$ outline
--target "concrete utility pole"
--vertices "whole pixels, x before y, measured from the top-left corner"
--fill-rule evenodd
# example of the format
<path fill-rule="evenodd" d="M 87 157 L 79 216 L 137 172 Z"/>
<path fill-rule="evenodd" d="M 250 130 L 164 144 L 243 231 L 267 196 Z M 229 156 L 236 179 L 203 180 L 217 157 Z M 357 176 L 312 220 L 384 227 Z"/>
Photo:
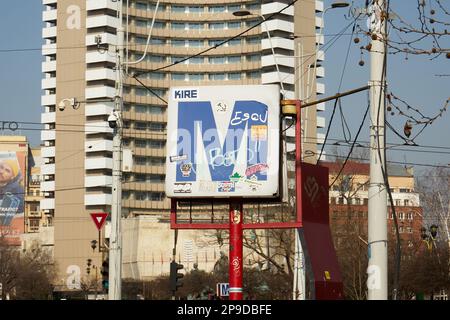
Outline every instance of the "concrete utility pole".
<path fill-rule="evenodd" d="M 371 114 L 370 135 L 370 181 L 368 193 L 368 248 L 369 260 L 367 272 L 368 274 L 368 300 L 387 300 L 387 285 L 388 287 L 387 271 L 387 192 L 382 170 L 384 168 L 386 175 L 385 156 L 385 73 L 386 68 L 385 51 L 385 43 L 387 36 L 385 32 L 386 14 L 386 4 L 384 0 L 378 0 L 372 4 L 371 13 L 371 31 L 372 37 L 370 55 L 371 60 L 370 83 L 370 110 Z"/>
<path fill-rule="evenodd" d="M 112 181 L 112 195 L 111 218 L 111 227 L 109 261 L 109 289 L 108 300 L 121 300 L 122 252 L 121 221 L 121 198 L 122 154 L 121 150 L 122 138 L 122 127 L 121 114 L 123 102 L 123 76 L 122 72 L 124 55 L 124 31 L 122 19 L 123 11 L 123 3 L 119 0 L 118 5 L 119 12 L 118 16 L 119 20 L 119 26 L 117 29 L 117 46 L 116 51 L 117 55 L 116 68 L 116 79 L 115 88 L 116 90 L 114 110 L 108 121 L 110 125 L 114 129 L 113 138 L 113 158 Z M 115 118 L 115 126 L 113 123 Z"/>

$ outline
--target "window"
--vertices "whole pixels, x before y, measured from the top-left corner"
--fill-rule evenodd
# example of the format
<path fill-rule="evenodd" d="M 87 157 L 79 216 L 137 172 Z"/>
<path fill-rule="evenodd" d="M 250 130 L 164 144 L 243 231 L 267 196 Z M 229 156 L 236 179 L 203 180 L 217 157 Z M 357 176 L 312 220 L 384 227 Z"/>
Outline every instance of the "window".
<path fill-rule="evenodd" d="M 138 130 L 145 130 L 143 131 L 147 130 L 147 123 L 143 122 L 136 122 L 135 125 L 135 129 Z"/>
<path fill-rule="evenodd" d="M 147 146 L 147 141 L 142 139 L 136 139 L 135 142 L 135 147 L 140 148 L 146 148 Z"/>
<path fill-rule="evenodd" d="M 160 183 L 165 181 L 165 175 L 154 174 L 150 174 L 148 175 L 147 176 L 147 182 Z"/>
<path fill-rule="evenodd" d="M 202 13 L 204 12 L 204 8 L 200 6 L 189 6 L 189 8 L 188 8 L 190 13 Z"/>
<path fill-rule="evenodd" d="M 412 232 L 412 227 L 407 227 L 407 233 L 412 233 L 413 231 Z"/>
<path fill-rule="evenodd" d="M 338 200 L 338 204 L 342 204 L 340 205 L 344 204 L 344 198 L 343 197 L 339 197 Z"/>
<path fill-rule="evenodd" d="M 247 40 L 247 44 L 259 44 L 261 43 L 261 39 L 258 35 L 257 37 L 247 37 L 246 42 Z"/>
<path fill-rule="evenodd" d="M 188 26 L 189 30 L 198 30 L 203 29 L 203 23 L 188 23 Z"/>
<path fill-rule="evenodd" d="M 188 40 L 188 46 L 191 47 L 202 47 L 204 42 L 203 40 Z"/>
<path fill-rule="evenodd" d="M 401 200 L 397 199 L 395 201 L 395 206 L 400 206 L 401 204 Z"/>
<path fill-rule="evenodd" d="M 162 201 L 164 199 L 164 195 L 165 196 L 163 192 L 149 192 L 148 196 L 149 200 L 154 201 Z"/>
<path fill-rule="evenodd" d="M 171 24 L 171 28 L 173 29 L 177 29 L 180 30 L 180 29 L 184 30 L 186 25 L 185 24 L 185 23 L 176 22 L 172 22 Z"/>
<path fill-rule="evenodd" d="M 146 165 L 147 163 L 147 158 L 142 156 L 136 156 L 135 158 L 134 156 L 134 161 L 136 164 L 137 165 Z"/>
<path fill-rule="evenodd" d="M 236 46 L 241 45 L 241 39 L 233 39 L 229 41 L 228 42 L 228 46 Z"/>
<path fill-rule="evenodd" d="M 209 23 L 209 29 L 216 30 L 220 30 L 225 28 L 225 23 L 221 22 L 215 22 L 213 23 Z"/>
<path fill-rule="evenodd" d="M 156 131 L 160 132 L 164 131 L 166 127 L 165 123 L 155 122 L 152 122 L 148 123 L 148 130 L 152 131 Z"/>
<path fill-rule="evenodd" d="M 213 40 L 209 40 L 208 43 L 209 46 L 214 46 L 218 45 L 223 42 L 223 40 L 217 39 L 211 39 Z"/>
<path fill-rule="evenodd" d="M 155 21 L 153 25 L 154 28 L 157 29 L 162 29 L 166 28 L 166 23 L 164 22 L 159 21 Z M 151 22 L 150 21 L 149 26 L 151 26 Z"/>
<path fill-rule="evenodd" d="M 404 206 L 409 206 L 410 204 L 410 203 L 409 199 L 404 199 Z"/>
<path fill-rule="evenodd" d="M 147 55 L 147 59 L 148 61 L 157 63 L 161 63 L 166 61 L 166 57 L 165 56 L 153 55 Z"/>
<path fill-rule="evenodd" d="M 135 191 L 135 199 L 139 201 L 145 201 L 146 199 L 146 194 L 145 192 L 141 192 L 137 191 L 136 193 Z"/>
<path fill-rule="evenodd" d="M 138 10 L 147 10 L 147 3 L 141 2 L 136 2 L 135 4 L 135 8 Z"/>
<path fill-rule="evenodd" d="M 249 3 L 251 4 L 246 4 L 246 8 L 249 10 L 259 10 L 260 8 L 260 4 L 258 3 Z"/>
<path fill-rule="evenodd" d="M 151 44 L 158 45 L 165 45 L 166 43 L 166 39 L 156 38 L 151 38 L 150 41 Z"/>
<path fill-rule="evenodd" d="M 364 205 L 368 205 L 368 198 L 364 198 L 363 201 Z"/>
<path fill-rule="evenodd" d="M 135 174 L 134 177 L 134 182 L 145 182 L 146 180 L 146 175 L 144 174 Z"/>
<path fill-rule="evenodd" d="M 214 82 L 214 80 L 218 81 L 225 80 L 226 76 L 225 78 L 225 73 L 216 73 L 214 74 L 209 74 L 209 80 L 213 80 Z"/>
<path fill-rule="evenodd" d="M 247 20 L 245 24 L 246 24 L 246 27 L 252 27 L 260 22 L 258 21 L 260 20 Z"/>
<path fill-rule="evenodd" d="M 161 149 L 165 147 L 165 141 L 161 140 L 149 140 L 148 147 L 151 148 L 157 148 Z"/>
<path fill-rule="evenodd" d="M 208 11 L 211 13 L 216 13 L 225 12 L 226 10 L 225 6 L 210 6 Z"/>
<path fill-rule="evenodd" d="M 147 20 L 136 19 L 135 21 L 135 25 L 136 27 L 147 28 Z"/>
<path fill-rule="evenodd" d="M 126 190 L 127 191 L 122 191 L 122 199 L 124 200 L 128 200 L 130 197 L 130 191 Z"/>
<path fill-rule="evenodd" d="M 155 106 L 148 106 L 148 112 L 151 114 L 160 115 L 164 114 L 165 109 L 161 108 L 163 107 Z"/>
<path fill-rule="evenodd" d="M 359 198 L 355 198 L 354 201 L 355 205 L 361 205 L 361 199 Z"/>
<path fill-rule="evenodd" d="M 407 219 L 409 220 L 413 220 L 414 213 L 412 212 L 408 212 L 407 215 Z"/>
<path fill-rule="evenodd" d="M 251 54 L 253 55 L 248 55 L 246 56 L 246 60 L 249 62 L 259 62 L 261 59 L 261 55 L 257 54 Z"/>
<path fill-rule="evenodd" d="M 144 88 L 135 88 L 135 95 L 138 96 L 146 96 L 148 94 L 148 90 Z"/>
<path fill-rule="evenodd" d="M 229 73 L 228 75 L 228 79 L 231 80 L 240 80 L 241 78 L 241 73 Z"/>
<path fill-rule="evenodd" d="M 404 227 L 403 226 L 399 226 L 399 233 L 404 233 Z"/>
<path fill-rule="evenodd" d="M 241 22 L 228 22 L 227 25 L 228 29 L 236 29 L 241 27 Z M 236 11 L 238 11 L 237 9 Z"/>
<path fill-rule="evenodd" d="M 163 73 L 153 72 L 151 72 L 147 74 L 147 76 L 149 79 L 156 80 L 164 80 L 166 75 Z"/>
<path fill-rule="evenodd" d="M 404 213 L 402 212 L 398 212 L 398 216 L 399 220 L 403 220 L 404 218 Z"/>
<path fill-rule="evenodd" d="M 241 61 L 241 57 L 239 56 L 229 56 L 228 59 L 228 63 L 232 64 L 233 63 L 240 63 Z"/>
<path fill-rule="evenodd" d="M 150 157 L 148 162 L 149 165 L 159 166 L 164 165 L 166 160 L 164 159 L 166 158 L 158 157 Z"/>
<path fill-rule="evenodd" d="M 254 79 L 260 78 L 261 76 L 261 75 L 260 71 L 251 71 L 253 72 L 248 72 L 247 74 L 247 78 Z"/>
<path fill-rule="evenodd" d="M 172 39 L 171 42 L 172 46 L 185 46 L 185 40 Z"/>
<path fill-rule="evenodd" d="M 204 63 L 204 57 L 194 57 L 192 58 L 187 61 L 191 64 L 200 64 Z"/>
<path fill-rule="evenodd" d="M 185 79 L 185 74 L 183 73 L 172 73 L 171 75 L 171 79 L 175 81 L 184 81 Z"/>
<path fill-rule="evenodd" d="M 184 13 L 186 9 L 186 7 L 184 6 L 172 5 L 171 7 L 171 11 L 173 12 L 180 13 Z"/>
<path fill-rule="evenodd" d="M 239 11 L 241 8 L 240 4 L 235 4 L 233 5 L 228 5 L 227 7 L 227 11 L 232 13 L 233 12 Z"/>
<path fill-rule="evenodd" d="M 226 59 L 227 58 L 223 56 L 219 56 L 217 57 L 209 57 L 208 61 L 209 61 L 210 64 L 225 64 Z"/>
<path fill-rule="evenodd" d="M 136 44 L 146 44 L 147 40 L 147 38 L 146 37 L 136 36 L 135 39 Z"/>
<path fill-rule="evenodd" d="M 193 73 L 189 74 L 189 80 L 194 81 L 200 81 L 204 80 L 204 74 L 198 73 Z"/>
<path fill-rule="evenodd" d="M 336 204 L 336 197 L 331 197 L 331 204 Z"/>

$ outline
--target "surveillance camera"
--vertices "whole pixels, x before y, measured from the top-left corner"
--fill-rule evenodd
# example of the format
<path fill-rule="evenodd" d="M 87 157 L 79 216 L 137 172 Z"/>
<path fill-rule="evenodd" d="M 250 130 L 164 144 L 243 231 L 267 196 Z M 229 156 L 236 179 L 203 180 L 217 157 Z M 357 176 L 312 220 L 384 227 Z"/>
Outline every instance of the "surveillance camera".
<path fill-rule="evenodd" d="M 109 115 L 108 120 L 109 127 L 113 129 L 117 127 L 117 123 L 118 119 L 115 113 L 113 112 Z"/>
<path fill-rule="evenodd" d="M 63 100 L 59 102 L 58 107 L 60 111 L 64 111 L 65 109 L 65 101 Z"/>

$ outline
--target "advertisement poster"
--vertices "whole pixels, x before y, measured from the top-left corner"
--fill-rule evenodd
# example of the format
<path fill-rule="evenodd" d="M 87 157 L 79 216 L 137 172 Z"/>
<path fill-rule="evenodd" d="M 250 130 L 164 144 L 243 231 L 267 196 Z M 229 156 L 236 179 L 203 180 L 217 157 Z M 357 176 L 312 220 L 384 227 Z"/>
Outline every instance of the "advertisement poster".
<path fill-rule="evenodd" d="M 24 233 L 24 209 L 25 187 L 26 163 L 25 154 L 21 152 L 8 152 L 0 151 L 0 236 L 3 236 L 10 245 L 21 245 L 20 235 Z"/>
<path fill-rule="evenodd" d="M 278 85 L 250 85 L 246 86 L 228 86 L 184 87 L 171 88 L 168 109 L 168 120 L 166 192 L 168 197 L 187 198 L 204 198 L 209 197 L 228 198 L 233 197 L 256 198 L 270 198 L 277 197 L 279 193 L 280 117 L 280 93 Z"/>

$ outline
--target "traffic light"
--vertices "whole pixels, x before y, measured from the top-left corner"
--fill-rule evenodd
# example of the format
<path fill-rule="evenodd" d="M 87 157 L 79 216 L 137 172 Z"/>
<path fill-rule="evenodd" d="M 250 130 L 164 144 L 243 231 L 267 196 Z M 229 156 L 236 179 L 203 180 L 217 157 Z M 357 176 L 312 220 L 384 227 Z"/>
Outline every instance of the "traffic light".
<path fill-rule="evenodd" d="M 178 273 L 178 270 L 182 269 L 185 267 L 181 264 L 179 264 L 174 261 L 172 261 L 170 265 L 170 288 L 172 292 L 175 292 L 178 288 L 179 287 L 183 286 L 182 280 L 180 279 L 184 277 L 183 273 Z"/>
<path fill-rule="evenodd" d="M 101 276 L 102 274 L 102 285 L 103 289 L 108 290 L 109 286 L 109 262 L 106 260 L 105 259 L 102 263 Z"/>
<path fill-rule="evenodd" d="M 89 276 L 90 272 L 90 269 L 92 268 L 90 268 L 92 264 L 92 259 L 87 259 L 87 265 L 86 272 Z"/>

